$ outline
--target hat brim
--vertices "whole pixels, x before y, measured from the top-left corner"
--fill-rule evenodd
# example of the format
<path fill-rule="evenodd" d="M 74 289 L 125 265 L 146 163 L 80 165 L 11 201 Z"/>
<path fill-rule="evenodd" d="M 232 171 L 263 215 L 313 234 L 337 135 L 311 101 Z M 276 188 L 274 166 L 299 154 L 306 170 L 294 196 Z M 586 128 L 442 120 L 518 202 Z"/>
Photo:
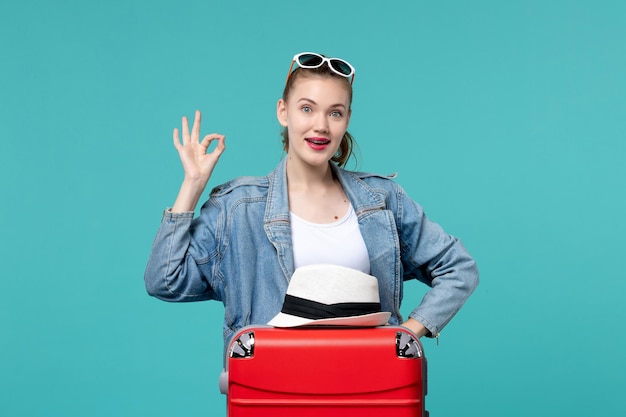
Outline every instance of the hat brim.
<path fill-rule="evenodd" d="M 314 325 L 337 326 L 351 326 L 372 327 L 386 325 L 391 315 L 391 312 L 380 312 L 363 315 L 346 317 L 340 317 L 325 319 L 309 319 L 287 314 L 281 312 L 266 324 L 276 327 L 296 327 Z"/>

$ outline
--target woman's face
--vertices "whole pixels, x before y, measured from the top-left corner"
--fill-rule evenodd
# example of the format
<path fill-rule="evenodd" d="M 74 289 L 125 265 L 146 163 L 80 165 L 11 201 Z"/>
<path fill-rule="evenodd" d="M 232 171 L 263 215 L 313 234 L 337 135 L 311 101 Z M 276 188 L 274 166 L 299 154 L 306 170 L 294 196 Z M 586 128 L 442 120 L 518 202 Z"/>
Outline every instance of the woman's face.
<path fill-rule="evenodd" d="M 335 154 L 348 127 L 351 113 L 349 93 L 344 81 L 333 77 L 307 76 L 301 76 L 293 84 L 287 101 L 279 100 L 277 107 L 277 116 L 281 125 L 287 128 L 289 139 L 289 155 L 311 165 L 319 165 L 326 164 Z"/>

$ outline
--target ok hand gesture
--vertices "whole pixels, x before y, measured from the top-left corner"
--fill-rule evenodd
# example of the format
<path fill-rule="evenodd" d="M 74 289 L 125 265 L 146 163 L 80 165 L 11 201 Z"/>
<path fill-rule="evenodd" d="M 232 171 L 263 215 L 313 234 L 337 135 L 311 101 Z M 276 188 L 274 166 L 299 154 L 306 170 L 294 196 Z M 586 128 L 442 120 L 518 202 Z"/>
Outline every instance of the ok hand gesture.
<path fill-rule="evenodd" d="M 182 163 L 185 175 L 185 181 L 190 181 L 197 182 L 205 186 L 209 179 L 218 160 L 225 149 L 225 136 L 215 133 L 207 135 L 199 142 L 200 135 L 201 113 L 197 109 L 191 133 L 190 132 L 187 117 L 183 116 L 182 121 L 182 144 L 179 138 L 179 132 L 176 127 L 173 132 L 173 139 L 174 145 L 178 152 Z M 216 147 L 212 152 L 207 153 L 210 143 L 215 140 L 219 141 Z"/>
<path fill-rule="evenodd" d="M 182 117 L 182 144 L 179 135 L 179 131 L 175 128 L 173 132 L 173 143 L 179 154 L 184 170 L 185 176 L 177 198 L 171 210 L 173 212 L 184 212 L 193 211 L 198 202 L 201 195 L 205 188 L 218 160 L 225 149 L 225 136 L 216 133 L 208 134 L 199 142 L 200 135 L 201 115 L 200 111 L 196 111 L 192 130 L 190 134 L 187 117 Z M 213 151 L 206 153 L 213 140 L 219 141 Z"/>

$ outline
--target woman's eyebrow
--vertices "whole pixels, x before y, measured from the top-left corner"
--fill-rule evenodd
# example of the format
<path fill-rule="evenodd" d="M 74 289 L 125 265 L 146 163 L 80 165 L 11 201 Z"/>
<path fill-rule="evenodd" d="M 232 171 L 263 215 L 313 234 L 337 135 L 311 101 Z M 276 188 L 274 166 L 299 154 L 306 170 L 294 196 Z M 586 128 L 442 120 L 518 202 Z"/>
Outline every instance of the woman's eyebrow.
<path fill-rule="evenodd" d="M 319 103 L 317 103 L 313 100 L 305 97 L 298 99 L 298 102 L 304 101 L 309 102 L 312 104 L 316 105 Z M 328 107 L 341 107 L 345 109 L 347 107 L 342 103 L 337 103 L 330 106 Z"/>

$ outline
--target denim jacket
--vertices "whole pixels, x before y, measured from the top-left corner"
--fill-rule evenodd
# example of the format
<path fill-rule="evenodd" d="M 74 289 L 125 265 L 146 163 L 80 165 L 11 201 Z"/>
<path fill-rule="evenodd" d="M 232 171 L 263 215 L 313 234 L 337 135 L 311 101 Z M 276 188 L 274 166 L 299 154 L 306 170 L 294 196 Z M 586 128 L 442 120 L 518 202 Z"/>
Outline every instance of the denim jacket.
<path fill-rule="evenodd" d="M 178 213 L 165 212 L 153 245 L 145 273 L 145 282 L 148 293 L 162 300 L 180 302 L 215 299 L 224 303 L 225 313 L 223 327 L 225 344 L 238 329 L 251 324 L 265 324 L 280 311 L 289 280 L 294 271 L 286 174 L 286 158 L 266 177 L 241 177 L 214 188 L 197 218 L 193 219 L 194 212 Z M 436 336 L 461 307 L 478 284 L 478 271 L 476 265 L 459 240 L 445 233 L 440 226 L 427 218 L 421 206 L 409 198 L 400 186 L 388 177 L 344 170 L 330 164 L 356 212 L 360 229 L 369 254 L 371 274 L 378 279 L 382 310 L 392 312 L 389 324 L 402 324 L 400 306 L 403 296 L 403 281 L 415 278 L 431 287 L 420 304 L 409 314 Z"/>

